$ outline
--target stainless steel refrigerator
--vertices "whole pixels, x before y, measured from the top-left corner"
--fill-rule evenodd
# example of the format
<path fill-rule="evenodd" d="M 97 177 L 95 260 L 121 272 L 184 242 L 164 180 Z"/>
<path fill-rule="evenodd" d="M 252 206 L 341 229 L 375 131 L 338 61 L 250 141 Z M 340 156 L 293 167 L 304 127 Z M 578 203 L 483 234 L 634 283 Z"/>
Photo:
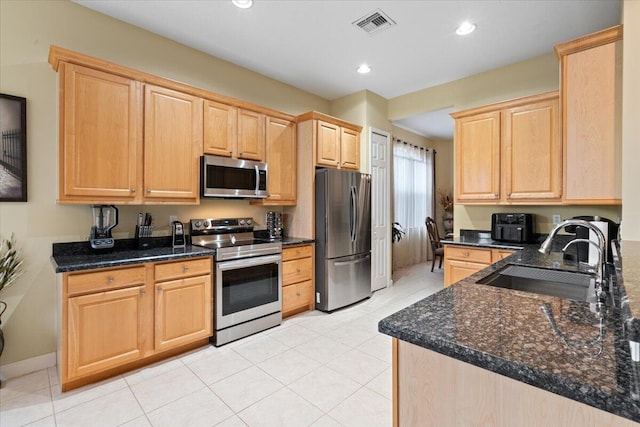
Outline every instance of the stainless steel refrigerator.
<path fill-rule="evenodd" d="M 323 311 L 331 311 L 354 303 L 371 296 L 371 175 L 335 169 L 317 169 L 315 179 L 316 284 L 316 308 Z"/>

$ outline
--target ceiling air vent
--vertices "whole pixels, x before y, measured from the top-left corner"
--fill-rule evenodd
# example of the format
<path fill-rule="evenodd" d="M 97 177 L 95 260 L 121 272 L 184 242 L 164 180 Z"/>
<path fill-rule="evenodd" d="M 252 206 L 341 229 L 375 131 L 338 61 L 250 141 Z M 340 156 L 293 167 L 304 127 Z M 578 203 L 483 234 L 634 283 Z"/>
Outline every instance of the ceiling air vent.
<path fill-rule="evenodd" d="M 367 33 L 372 34 L 379 32 L 396 24 L 394 20 L 393 20 L 380 9 L 377 9 L 371 12 L 352 23 Z"/>

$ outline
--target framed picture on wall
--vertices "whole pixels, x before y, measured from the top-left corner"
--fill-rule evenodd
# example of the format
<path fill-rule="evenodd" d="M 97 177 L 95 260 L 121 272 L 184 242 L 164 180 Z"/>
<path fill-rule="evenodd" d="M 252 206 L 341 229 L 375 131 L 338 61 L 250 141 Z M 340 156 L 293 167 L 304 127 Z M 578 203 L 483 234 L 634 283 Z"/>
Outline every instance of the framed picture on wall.
<path fill-rule="evenodd" d="M 26 98 L 4 94 L 0 94 L 0 128 L 1 132 L 0 153 L 0 202 L 27 202 L 27 166 L 26 147 L 27 143 L 26 134 Z"/>

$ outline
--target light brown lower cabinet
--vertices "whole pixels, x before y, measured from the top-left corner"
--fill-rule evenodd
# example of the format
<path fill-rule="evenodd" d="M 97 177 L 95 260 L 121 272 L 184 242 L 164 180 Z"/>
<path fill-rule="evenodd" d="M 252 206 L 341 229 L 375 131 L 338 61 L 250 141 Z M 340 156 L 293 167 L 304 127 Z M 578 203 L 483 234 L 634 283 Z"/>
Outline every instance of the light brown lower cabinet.
<path fill-rule="evenodd" d="M 483 425 L 501 427 L 519 426 L 524 427 L 573 427 L 598 426 L 625 427 L 638 426 L 635 422 L 581 403 L 438 353 L 394 338 L 392 346 L 393 427 L 431 426 L 472 426 Z"/>
<path fill-rule="evenodd" d="M 516 251 L 511 250 L 501 249 L 480 248 L 468 246 L 452 245 L 445 245 L 444 258 L 444 286 L 447 287 L 458 281 L 463 279 L 510 255 Z"/>
<path fill-rule="evenodd" d="M 58 354 L 58 368 L 62 390 L 66 391 L 205 344 L 212 333 L 212 257 L 204 257 L 161 263 L 150 263 L 118 268 L 65 273 L 59 275 L 61 294 L 59 309 L 60 323 Z"/>
<path fill-rule="evenodd" d="M 282 312 L 284 318 L 307 310 L 315 310 L 314 255 L 314 245 L 310 244 L 283 248 L 282 259 L 283 259 L 282 300 Z"/>

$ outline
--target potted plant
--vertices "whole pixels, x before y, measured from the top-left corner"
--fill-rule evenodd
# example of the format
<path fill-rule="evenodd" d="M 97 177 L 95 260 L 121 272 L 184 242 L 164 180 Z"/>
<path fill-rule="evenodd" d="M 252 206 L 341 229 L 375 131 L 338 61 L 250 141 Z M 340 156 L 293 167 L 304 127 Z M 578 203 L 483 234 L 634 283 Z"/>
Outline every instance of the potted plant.
<path fill-rule="evenodd" d="M 443 217 L 443 226 L 445 235 L 453 233 L 453 210 L 454 204 L 450 189 L 448 190 L 438 189 L 437 192 L 438 199 L 438 203 L 442 206 L 444 210 Z"/>
<path fill-rule="evenodd" d="M 402 235 L 406 234 L 405 233 L 402 228 L 402 227 L 398 222 L 394 222 L 393 224 L 392 222 L 392 243 L 396 243 L 402 239 Z"/>
<path fill-rule="evenodd" d="M 21 250 L 17 250 L 14 235 L 12 234 L 10 239 L 0 239 L 0 292 L 6 287 L 10 286 L 22 273 L 22 266 L 23 262 Z M 1 317 L 8 305 L 5 302 L 0 300 L 0 326 L 1 324 Z M 4 347 L 4 337 L 1 327 L 0 329 L 0 355 L 2 354 Z"/>

